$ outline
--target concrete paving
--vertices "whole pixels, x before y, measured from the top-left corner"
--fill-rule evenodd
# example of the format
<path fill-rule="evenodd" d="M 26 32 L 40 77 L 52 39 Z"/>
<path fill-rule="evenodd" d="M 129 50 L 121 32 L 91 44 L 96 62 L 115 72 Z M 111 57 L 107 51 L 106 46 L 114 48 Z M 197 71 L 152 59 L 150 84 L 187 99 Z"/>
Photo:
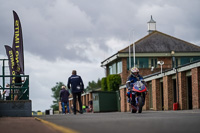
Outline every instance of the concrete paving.
<path fill-rule="evenodd" d="M 136 132 L 141 133 L 177 133 L 181 132 L 182 133 L 200 133 L 200 125 L 199 127 L 200 119 L 200 110 L 188 110 L 184 111 L 143 111 L 143 113 L 139 114 L 138 113 L 134 114 L 133 114 L 129 112 L 122 113 L 124 112 L 106 113 L 94 113 L 88 114 L 90 113 L 74 115 L 72 114 L 62 115 L 42 116 L 39 118 L 49 121 L 58 125 L 66 127 L 82 133 L 122 133 Z"/>
<path fill-rule="evenodd" d="M 34 117 L 0 117 L 0 132 L 3 133 L 62 133 L 58 131 L 50 126 L 46 125 L 46 124 L 36 120 L 35 119 Z"/>
<path fill-rule="evenodd" d="M 180 133 L 178 132 L 185 133 L 200 133 L 200 127 L 199 125 L 200 121 L 200 109 L 196 110 L 172 111 L 145 111 L 141 114 L 133 114 L 129 112 L 97 113 L 89 113 L 73 115 L 74 114 L 58 115 L 51 115 L 37 116 L 37 118 L 31 117 L 0 117 L 0 131 L 3 133 L 62 133 L 78 133 L 76 132 L 85 133 L 108 133 L 112 132 L 119 133 L 137 132 L 141 133 L 145 132 L 152 133 Z"/>

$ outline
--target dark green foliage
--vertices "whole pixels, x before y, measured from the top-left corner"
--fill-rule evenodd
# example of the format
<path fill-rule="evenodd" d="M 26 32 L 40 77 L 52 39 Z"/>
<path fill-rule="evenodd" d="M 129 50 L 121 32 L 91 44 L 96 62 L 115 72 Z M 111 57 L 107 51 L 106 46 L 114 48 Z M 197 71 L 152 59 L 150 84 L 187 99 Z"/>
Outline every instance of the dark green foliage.
<path fill-rule="evenodd" d="M 61 88 L 64 84 L 61 82 L 57 82 L 55 86 L 52 88 L 51 89 L 53 94 L 52 97 L 54 98 L 53 105 L 51 105 L 51 108 L 53 108 L 53 110 L 58 110 L 59 108 L 58 101 L 59 103 L 59 95 Z"/>
<path fill-rule="evenodd" d="M 114 91 L 118 90 L 120 85 L 121 85 L 121 78 L 119 74 L 115 74 L 107 76 L 107 85 L 108 91 Z"/>
<path fill-rule="evenodd" d="M 101 81 L 102 80 L 98 79 L 97 84 L 95 81 L 89 82 L 88 81 L 88 86 L 86 87 L 86 91 L 96 90 L 97 89 L 101 88 Z"/>
<path fill-rule="evenodd" d="M 107 91 L 107 78 L 105 76 L 103 79 L 102 77 L 101 84 L 101 90 L 103 91 Z"/>

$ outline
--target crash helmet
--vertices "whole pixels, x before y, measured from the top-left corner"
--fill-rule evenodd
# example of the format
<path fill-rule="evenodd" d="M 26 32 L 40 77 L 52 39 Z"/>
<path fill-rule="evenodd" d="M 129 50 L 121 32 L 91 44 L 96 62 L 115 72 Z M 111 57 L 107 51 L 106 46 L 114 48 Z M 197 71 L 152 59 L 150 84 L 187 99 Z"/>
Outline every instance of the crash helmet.
<path fill-rule="evenodd" d="M 133 67 L 132 69 L 131 67 L 131 74 L 135 73 L 139 73 L 139 69 L 137 67 Z"/>

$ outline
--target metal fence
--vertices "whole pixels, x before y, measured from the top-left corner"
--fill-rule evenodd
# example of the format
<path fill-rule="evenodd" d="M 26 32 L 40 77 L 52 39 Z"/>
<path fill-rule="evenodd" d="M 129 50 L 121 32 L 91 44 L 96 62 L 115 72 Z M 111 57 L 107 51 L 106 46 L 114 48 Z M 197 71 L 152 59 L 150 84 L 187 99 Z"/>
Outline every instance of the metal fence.
<path fill-rule="evenodd" d="M 10 75 L 8 64 L 8 59 L 0 59 L 0 67 L 2 67 L 2 69 L 0 69 L 0 100 L 6 100 L 6 96 L 4 92 L 7 91 L 9 92 L 9 96 L 7 96 L 9 100 L 29 100 L 29 75 Z M 11 77 L 12 79 L 13 77 L 22 79 L 21 80 L 21 82 L 19 83 L 12 84 L 10 81 Z"/>

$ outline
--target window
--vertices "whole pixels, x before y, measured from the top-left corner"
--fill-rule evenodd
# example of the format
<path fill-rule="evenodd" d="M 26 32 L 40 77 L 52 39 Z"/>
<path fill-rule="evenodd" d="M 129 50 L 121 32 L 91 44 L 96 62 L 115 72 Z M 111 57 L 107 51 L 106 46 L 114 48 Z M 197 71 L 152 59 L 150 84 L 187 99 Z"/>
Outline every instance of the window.
<path fill-rule="evenodd" d="M 150 69 L 152 67 L 157 68 L 157 58 L 150 58 L 149 61 L 150 62 L 149 67 Z"/>
<path fill-rule="evenodd" d="M 139 68 L 149 68 L 149 64 L 148 66 L 149 62 L 148 64 L 149 60 L 148 58 L 136 58 L 136 64 L 135 65 Z"/>
<path fill-rule="evenodd" d="M 149 68 L 149 58 L 142 57 L 140 58 L 136 58 L 135 61 L 135 65 L 136 67 L 141 68 Z M 127 58 L 127 70 L 129 70 L 129 58 Z M 135 66 L 134 65 L 133 64 L 133 57 L 131 57 L 131 67 Z"/>
<path fill-rule="evenodd" d="M 117 72 L 117 65 L 118 64 L 114 63 L 113 64 L 109 66 L 109 74 L 116 74 Z"/>
<path fill-rule="evenodd" d="M 118 61 L 120 62 L 117 62 L 117 74 L 122 73 L 122 61 Z"/>
<path fill-rule="evenodd" d="M 112 74 L 116 74 L 117 73 L 116 69 L 117 71 L 116 67 L 116 63 L 115 62 L 112 66 Z"/>
<path fill-rule="evenodd" d="M 181 57 L 180 60 L 180 65 L 184 65 L 185 64 L 190 63 L 190 58 L 192 57 Z"/>
<path fill-rule="evenodd" d="M 200 57 L 194 57 L 192 58 L 194 62 L 195 61 L 200 60 Z"/>
<path fill-rule="evenodd" d="M 109 74 L 112 74 L 112 66 L 109 66 Z"/>
<path fill-rule="evenodd" d="M 200 57 L 176 57 L 175 60 L 175 62 L 172 62 L 174 68 L 174 65 L 176 67 L 181 66 L 186 64 L 191 63 L 195 61 L 200 60 Z"/>

